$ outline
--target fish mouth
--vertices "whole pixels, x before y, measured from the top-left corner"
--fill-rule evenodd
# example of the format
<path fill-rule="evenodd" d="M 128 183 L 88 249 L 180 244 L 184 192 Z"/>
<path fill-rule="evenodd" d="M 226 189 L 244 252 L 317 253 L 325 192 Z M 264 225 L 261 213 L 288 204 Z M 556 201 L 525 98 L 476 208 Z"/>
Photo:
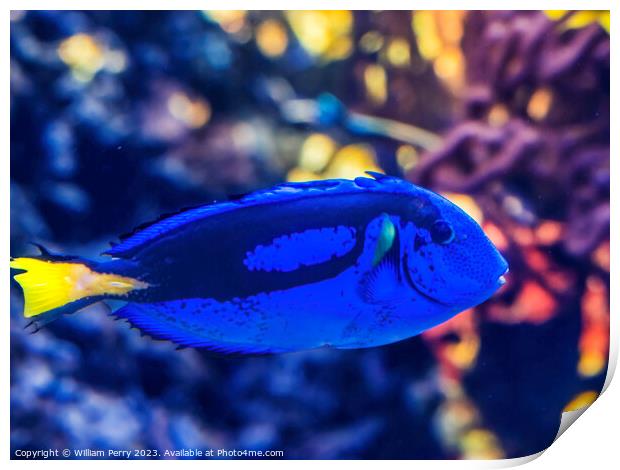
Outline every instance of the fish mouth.
<path fill-rule="evenodd" d="M 506 268 L 502 274 L 498 277 L 497 282 L 498 287 L 501 287 L 506 284 L 507 281 L 506 278 L 507 273 L 508 275 L 509 269 L 507 266 Z"/>

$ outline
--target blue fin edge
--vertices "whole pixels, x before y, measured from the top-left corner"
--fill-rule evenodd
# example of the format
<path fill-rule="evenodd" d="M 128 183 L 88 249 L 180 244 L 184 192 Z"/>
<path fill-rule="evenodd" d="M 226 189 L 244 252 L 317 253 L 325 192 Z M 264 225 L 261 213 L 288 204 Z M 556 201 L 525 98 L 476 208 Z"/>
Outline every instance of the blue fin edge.
<path fill-rule="evenodd" d="M 289 352 L 289 349 L 275 348 L 264 346 L 220 342 L 197 336 L 181 327 L 170 324 L 157 319 L 149 312 L 158 310 L 155 304 L 145 304 L 129 303 L 110 314 L 114 317 L 127 320 L 131 326 L 136 328 L 145 334 L 156 340 L 164 340 L 173 342 L 182 348 L 186 347 L 207 349 L 213 352 L 224 354 L 235 354 L 254 355 L 271 354 Z"/>
<path fill-rule="evenodd" d="M 266 204 L 303 197 L 312 194 L 334 193 L 339 194 L 366 191 L 380 191 L 398 193 L 407 193 L 421 190 L 416 185 L 401 179 L 373 172 L 366 172 L 374 178 L 359 177 L 354 180 L 338 179 L 283 183 L 272 188 L 251 193 L 239 199 L 231 201 L 209 204 L 185 210 L 148 224 L 142 225 L 102 254 L 117 257 L 125 257 L 133 255 L 137 249 L 149 241 L 161 235 L 191 222 L 210 216 L 234 210 L 241 205 L 248 206 Z"/>

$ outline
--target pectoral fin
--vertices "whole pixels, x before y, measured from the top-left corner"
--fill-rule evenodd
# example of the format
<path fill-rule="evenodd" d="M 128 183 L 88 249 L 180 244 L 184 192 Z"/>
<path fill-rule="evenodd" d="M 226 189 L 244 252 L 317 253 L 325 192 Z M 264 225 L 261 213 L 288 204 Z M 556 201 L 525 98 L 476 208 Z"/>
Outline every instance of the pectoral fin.
<path fill-rule="evenodd" d="M 396 236 L 396 228 L 390 218 L 387 214 L 383 214 L 382 217 L 381 225 L 372 263 L 373 268 L 377 266 L 389 251 L 392 247 Z"/>
<path fill-rule="evenodd" d="M 397 229 L 393 223 L 387 215 L 383 215 L 379 236 L 378 237 L 371 270 L 362 277 L 359 286 L 359 292 L 364 301 L 370 303 L 377 303 L 388 302 L 398 296 L 401 282 L 400 267 L 400 243 Z"/>

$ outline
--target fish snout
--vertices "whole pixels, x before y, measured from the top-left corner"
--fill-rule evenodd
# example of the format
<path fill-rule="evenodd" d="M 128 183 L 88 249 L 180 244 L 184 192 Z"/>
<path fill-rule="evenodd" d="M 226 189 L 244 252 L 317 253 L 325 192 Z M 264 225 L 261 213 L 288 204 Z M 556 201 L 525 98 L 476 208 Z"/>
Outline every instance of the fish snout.
<path fill-rule="evenodd" d="M 502 272 L 501 273 L 498 277 L 497 280 L 497 284 L 498 288 L 503 286 L 507 281 L 506 277 L 509 272 L 509 268 L 507 262 L 504 261 L 505 265 Z"/>

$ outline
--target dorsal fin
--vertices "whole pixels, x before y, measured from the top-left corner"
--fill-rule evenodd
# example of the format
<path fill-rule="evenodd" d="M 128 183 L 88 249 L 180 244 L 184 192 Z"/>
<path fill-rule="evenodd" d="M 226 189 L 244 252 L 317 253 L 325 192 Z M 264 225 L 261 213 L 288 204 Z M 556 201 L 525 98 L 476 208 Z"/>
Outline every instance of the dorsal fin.
<path fill-rule="evenodd" d="M 176 211 L 169 212 L 162 214 L 155 219 L 150 221 L 146 222 L 140 224 L 135 227 L 129 232 L 124 233 L 118 236 L 119 240 L 122 242 L 132 237 L 137 233 L 145 230 L 154 225 L 159 223 L 164 220 L 178 215 L 182 213 L 196 209 L 203 206 L 188 206 L 180 209 Z M 111 245 L 114 246 L 118 246 L 119 243 L 112 242 Z M 217 201 L 214 201 L 213 204 L 217 204 Z"/>
<path fill-rule="evenodd" d="M 380 181 L 382 180 L 391 178 L 391 177 L 385 174 L 373 171 L 366 171 L 364 172 L 375 179 L 375 180 Z"/>
<path fill-rule="evenodd" d="M 77 260 L 78 257 L 71 255 L 66 255 L 52 251 L 46 247 L 39 243 L 30 241 L 30 244 L 34 246 L 39 250 L 40 254 L 34 257 L 35 258 L 48 261 L 70 261 Z"/>
<path fill-rule="evenodd" d="M 247 194 L 233 200 L 210 204 L 182 210 L 174 214 L 163 216 L 155 221 L 140 226 L 130 233 L 122 237 L 120 242 L 102 254 L 124 258 L 130 258 L 146 243 L 163 234 L 195 221 L 226 212 L 234 210 L 242 206 L 252 206 L 276 203 L 308 196 L 329 193 L 337 194 L 380 190 L 390 192 L 410 192 L 417 189 L 414 185 L 399 179 L 377 174 L 372 174 L 380 184 L 376 185 L 361 184 L 351 180 L 339 179 L 284 183 L 269 189 Z"/>

